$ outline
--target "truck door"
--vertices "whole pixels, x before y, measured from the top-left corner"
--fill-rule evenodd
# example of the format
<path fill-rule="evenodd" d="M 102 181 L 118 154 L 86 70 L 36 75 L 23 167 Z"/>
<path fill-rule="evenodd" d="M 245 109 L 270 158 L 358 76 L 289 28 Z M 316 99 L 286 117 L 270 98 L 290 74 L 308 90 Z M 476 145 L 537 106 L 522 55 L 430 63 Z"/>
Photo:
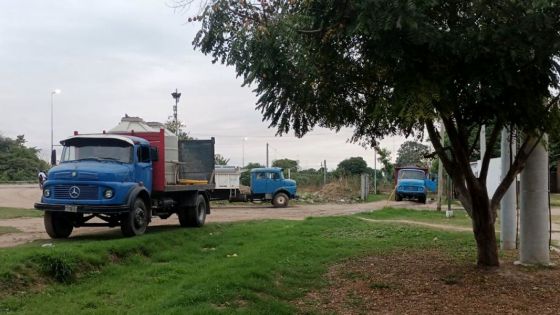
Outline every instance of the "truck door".
<path fill-rule="evenodd" d="M 270 172 L 268 175 L 269 180 L 268 181 L 267 188 L 267 192 L 268 194 L 272 194 L 284 185 L 283 177 L 280 172 Z M 272 197 L 273 196 L 269 197 L 272 198 Z"/>
<path fill-rule="evenodd" d="M 267 190 L 267 172 L 254 172 L 256 173 L 252 173 L 253 177 L 251 180 L 251 189 L 253 194 L 265 194 Z"/>
<path fill-rule="evenodd" d="M 138 183 L 142 182 L 146 188 L 151 194 L 152 188 L 152 165 L 150 157 L 150 147 L 147 145 L 141 145 L 136 148 L 135 180 Z"/>

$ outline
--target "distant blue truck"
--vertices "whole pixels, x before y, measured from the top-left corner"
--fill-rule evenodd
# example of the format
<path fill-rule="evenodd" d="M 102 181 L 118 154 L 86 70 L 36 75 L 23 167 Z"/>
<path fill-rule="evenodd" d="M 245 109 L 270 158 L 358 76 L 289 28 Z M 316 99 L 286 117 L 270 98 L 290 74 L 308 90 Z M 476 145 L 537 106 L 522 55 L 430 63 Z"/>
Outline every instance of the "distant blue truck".
<path fill-rule="evenodd" d="M 396 168 L 395 173 L 396 188 L 395 189 L 395 201 L 401 201 L 404 199 L 415 199 L 422 203 L 426 203 L 428 190 L 435 191 L 436 187 L 436 183 L 428 178 L 428 169 L 415 167 L 409 166 L 411 167 L 406 167 Z"/>
<path fill-rule="evenodd" d="M 283 169 L 278 167 L 260 168 L 255 168 L 250 171 L 250 190 L 242 192 L 239 178 L 240 170 L 235 168 L 220 168 L 216 167 L 216 187 L 212 192 L 210 197 L 214 200 L 224 200 L 245 202 L 248 201 L 260 201 L 271 202 L 274 207 L 288 207 L 289 200 L 297 198 L 297 185 L 294 180 L 284 178 Z"/>

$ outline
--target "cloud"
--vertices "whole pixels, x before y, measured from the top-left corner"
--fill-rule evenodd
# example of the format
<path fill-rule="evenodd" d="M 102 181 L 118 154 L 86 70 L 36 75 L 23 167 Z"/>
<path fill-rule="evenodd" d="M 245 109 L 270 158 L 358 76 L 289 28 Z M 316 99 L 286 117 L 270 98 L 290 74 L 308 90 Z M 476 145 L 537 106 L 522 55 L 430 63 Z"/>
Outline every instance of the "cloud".
<path fill-rule="evenodd" d="M 339 134 L 323 129 L 318 129 L 302 139 L 289 135 L 279 138 L 274 138 L 275 130 L 268 129 L 268 122 L 262 122 L 262 116 L 255 108 L 256 98 L 249 87 L 242 87 L 232 68 L 210 63 L 212 59 L 192 49 L 191 43 L 199 25 L 185 23 L 189 13 L 173 10 L 166 1 L 39 1 L 4 0 L 0 5 L 0 133 L 12 137 L 24 133 L 29 144 L 43 150 L 43 158 L 47 159 L 50 142 L 50 119 L 51 91 L 57 87 L 63 91 L 54 97 L 54 137 L 56 142 L 78 130 L 83 133 L 100 132 L 116 125 L 125 113 L 150 120 L 165 121 L 172 113 L 173 100 L 170 94 L 177 87 L 182 94 L 179 106 L 179 119 L 185 122 L 192 135 L 201 138 L 216 137 L 216 151 L 231 159 L 231 163 L 240 165 L 242 158 L 242 138 L 248 137 L 245 146 L 245 162 L 254 161 L 264 163 L 266 141 L 271 145 L 271 159 L 288 157 L 299 160 L 304 167 L 319 167 L 320 161 L 327 159 L 328 167 L 335 167 L 340 160 L 352 156 L 363 156 L 373 166 L 373 151 L 346 142 L 352 131 L 344 128 Z M 384 142 L 396 153 L 395 139 Z"/>

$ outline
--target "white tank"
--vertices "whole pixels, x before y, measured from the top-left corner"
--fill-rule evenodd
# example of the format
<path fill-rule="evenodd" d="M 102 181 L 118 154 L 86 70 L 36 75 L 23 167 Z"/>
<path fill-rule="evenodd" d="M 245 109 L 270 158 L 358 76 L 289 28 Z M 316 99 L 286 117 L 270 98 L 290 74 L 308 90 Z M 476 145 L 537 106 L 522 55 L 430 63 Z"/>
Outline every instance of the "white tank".
<path fill-rule="evenodd" d="M 164 140 L 165 150 L 164 154 L 165 158 L 165 176 L 167 184 L 176 184 L 176 176 L 178 164 L 178 137 L 170 131 L 166 129 L 162 123 L 156 122 L 145 122 L 142 118 L 125 116 L 117 126 L 109 130 L 109 133 L 130 133 L 131 131 L 140 132 L 158 132 L 162 129 L 164 129 L 165 138 Z"/>
<path fill-rule="evenodd" d="M 179 160 L 178 147 L 178 137 L 166 128 L 162 123 L 158 122 L 146 122 L 146 124 L 152 128 L 157 131 L 164 128 L 165 140 L 165 176 L 167 184 L 176 184 L 177 178 L 177 169 Z"/>

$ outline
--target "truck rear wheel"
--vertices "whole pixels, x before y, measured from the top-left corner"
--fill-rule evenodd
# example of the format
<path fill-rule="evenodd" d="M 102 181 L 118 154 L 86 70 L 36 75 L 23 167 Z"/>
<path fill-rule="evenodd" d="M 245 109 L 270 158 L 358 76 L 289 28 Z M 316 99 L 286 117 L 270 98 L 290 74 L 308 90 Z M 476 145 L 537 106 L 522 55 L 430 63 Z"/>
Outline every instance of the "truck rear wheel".
<path fill-rule="evenodd" d="M 124 215 L 121 220 L 121 230 L 124 236 L 129 237 L 144 234 L 147 228 L 149 220 L 149 213 L 144 202 L 141 198 L 137 198 L 129 212 Z"/>
<path fill-rule="evenodd" d="M 68 238 L 73 230 L 73 223 L 70 214 L 62 212 L 45 211 L 44 216 L 44 225 L 47 233 L 52 239 Z"/>
<path fill-rule="evenodd" d="M 278 193 L 273 197 L 272 203 L 274 207 L 287 207 L 289 202 L 289 200 L 288 196 L 284 193 L 280 193 L 282 192 Z"/>
<path fill-rule="evenodd" d="M 207 211 L 207 206 L 206 199 L 201 195 L 197 196 L 196 206 L 192 207 L 192 206 L 180 208 L 177 214 L 178 214 L 180 225 L 183 227 L 200 227 L 204 225 Z"/>

